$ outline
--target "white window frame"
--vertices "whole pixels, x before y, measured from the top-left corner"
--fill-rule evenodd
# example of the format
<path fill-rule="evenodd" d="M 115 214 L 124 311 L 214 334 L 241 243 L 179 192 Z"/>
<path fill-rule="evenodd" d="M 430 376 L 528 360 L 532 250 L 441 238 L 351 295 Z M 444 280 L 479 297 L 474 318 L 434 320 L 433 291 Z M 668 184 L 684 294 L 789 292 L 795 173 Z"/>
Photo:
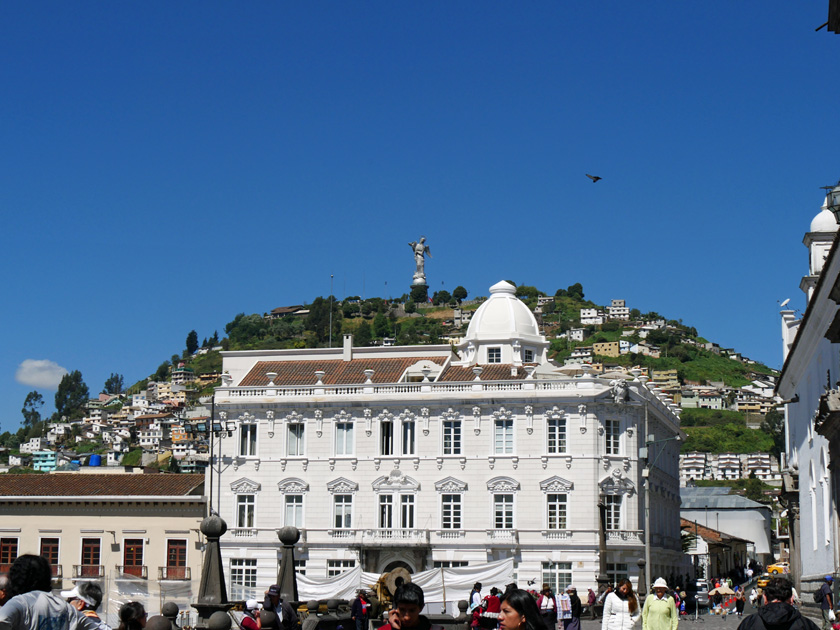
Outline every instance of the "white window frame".
<path fill-rule="evenodd" d="M 463 450 L 463 421 L 459 418 L 445 418 L 441 420 L 441 454 L 449 456 L 461 455 Z M 447 439 L 450 443 L 449 452 L 447 452 Z M 455 434 L 455 433 L 457 433 L 457 440 Z"/>
<path fill-rule="evenodd" d="M 354 521 L 354 495 L 351 493 L 335 493 L 333 496 L 333 516 L 332 521 L 334 529 L 352 529 L 352 524 Z M 345 506 L 342 510 L 341 524 L 338 526 L 338 505 Z M 339 502 L 339 497 L 343 498 Z"/>
<path fill-rule="evenodd" d="M 567 418 L 564 416 L 554 418 L 550 417 L 546 419 L 546 454 L 563 454 L 567 453 L 568 443 Z M 552 431 L 558 434 L 555 438 L 556 444 L 552 449 Z"/>
<path fill-rule="evenodd" d="M 235 499 L 236 517 L 236 527 L 242 529 L 252 529 L 256 527 L 256 494 L 237 494 Z M 251 525 L 242 524 L 242 508 L 245 507 L 246 517 L 248 512 L 250 512 Z M 250 506 L 250 510 L 248 510 L 248 506 Z"/>
<path fill-rule="evenodd" d="M 394 499 L 395 495 L 389 493 L 387 494 L 380 494 L 378 497 L 378 527 L 381 529 L 394 529 Z"/>
<path fill-rule="evenodd" d="M 510 417 L 494 418 L 493 433 L 493 455 L 513 455 L 515 452 L 515 428 L 513 418 Z M 501 449 L 499 439 L 501 429 Z"/>
<path fill-rule="evenodd" d="M 257 586 L 257 560 L 249 558 L 230 558 L 229 571 L 231 586 L 231 596 L 239 601 L 244 597 L 252 598 L 256 596 Z"/>
<path fill-rule="evenodd" d="M 516 499 L 516 492 L 497 492 L 492 494 L 492 508 L 491 521 L 494 530 L 511 530 L 515 529 Z M 506 506 L 502 515 L 502 524 L 500 527 L 498 518 L 499 512 L 499 506 Z M 499 500 L 505 498 L 502 502 Z M 506 497 L 509 497 L 509 502 Z"/>
<path fill-rule="evenodd" d="M 403 419 L 401 422 L 401 451 L 402 455 L 414 455 L 417 451 L 417 444 L 416 429 L 417 425 L 415 420 L 407 419 Z"/>
<path fill-rule="evenodd" d="M 287 457 L 301 457 L 305 456 L 306 450 L 305 451 L 306 428 L 305 422 L 301 421 L 299 422 L 290 422 L 287 424 L 286 435 L 286 441 Z M 297 452 L 293 452 L 291 445 L 291 438 L 294 431 L 300 429 L 300 435 L 296 437 Z"/>
<path fill-rule="evenodd" d="M 605 495 L 604 499 L 605 509 L 605 529 L 608 531 L 620 531 L 623 527 L 623 495 Z"/>
<path fill-rule="evenodd" d="M 613 418 L 604 420 L 605 454 L 610 455 L 621 455 L 621 421 L 618 419 L 611 419 Z"/>
<path fill-rule="evenodd" d="M 353 456 L 355 453 L 355 422 L 351 420 L 339 421 L 334 424 L 334 447 L 336 456 Z M 343 432 L 343 439 L 339 441 L 339 434 Z"/>
<path fill-rule="evenodd" d="M 464 507 L 463 492 L 442 492 L 440 501 L 441 509 L 440 515 L 441 529 L 448 531 L 458 531 L 463 529 Z M 457 508 L 457 514 L 456 516 L 453 508 L 449 517 L 449 525 L 447 525 L 445 505 L 447 504 L 446 497 L 457 497 L 457 501 L 451 504 Z M 457 523 L 454 522 L 457 517 Z"/>
<path fill-rule="evenodd" d="M 284 522 L 286 526 L 294 526 L 300 529 L 303 527 L 304 517 L 304 494 L 286 494 L 284 497 Z M 294 518 L 290 520 L 289 515 L 289 507 L 293 507 L 292 513 L 300 518 Z M 291 498 L 293 501 L 289 502 Z"/>
<path fill-rule="evenodd" d="M 526 348 L 522 350 L 523 362 L 526 363 L 533 363 L 535 355 L 534 350 L 530 348 Z"/>
<path fill-rule="evenodd" d="M 562 593 L 569 585 L 573 584 L 573 566 L 571 562 L 550 562 L 543 561 L 541 565 L 541 573 L 542 583 L 547 583 L 555 593 Z"/>
<path fill-rule="evenodd" d="M 239 426 L 238 456 L 242 457 L 253 458 L 258 456 L 258 426 L 257 422 L 241 422 Z"/>
<path fill-rule="evenodd" d="M 550 492 L 546 494 L 546 529 L 549 531 L 562 531 L 568 529 L 568 493 L 554 492 Z M 562 514 L 556 514 L 552 519 L 552 506 L 562 506 Z M 562 500 L 552 500 L 553 497 L 562 497 Z M 556 523 L 551 522 L 556 519 Z"/>
<path fill-rule="evenodd" d="M 355 568 L 357 562 L 353 559 L 332 559 L 327 561 L 327 577 L 336 577 L 346 572 Z"/>
<path fill-rule="evenodd" d="M 399 521 L 402 529 L 414 529 L 417 521 L 417 503 L 415 494 L 404 493 L 399 495 Z M 407 518 L 407 511 L 410 512 L 410 518 Z"/>
<path fill-rule="evenodd" d="M 500 346 L 487 347 L 487 364 L 502 364 L 502 350 Z"/>
<path fill-rule="evenodd" d="M 380 421 L 380 429 L 379 452 L 381 456 L 390 457 L 395 455 L 395 423 L 394 419 L 384 419 Z"/>

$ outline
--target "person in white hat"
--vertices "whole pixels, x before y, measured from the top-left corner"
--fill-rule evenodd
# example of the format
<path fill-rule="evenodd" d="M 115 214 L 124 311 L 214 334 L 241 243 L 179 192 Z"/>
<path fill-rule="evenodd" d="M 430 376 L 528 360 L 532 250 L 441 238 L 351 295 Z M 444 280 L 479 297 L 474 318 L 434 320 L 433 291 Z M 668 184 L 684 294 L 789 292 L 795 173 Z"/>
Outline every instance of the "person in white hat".
<path fill-rule="evenodd" d="M 84 581 L 75 585 L 73 589 L 68 591 L 62 591 L 60 596 L 65 599 L 75 608 L 85 616 L 99 624 L 100 630 L 111 630 L 110 626 L 103 622 L 96 612 L 100 605 L 103 597 L 101 588 L 97 583 L 93 582 Z"/>
<path fill-rule="evenodd" d="M 260 630 L 261 627 L 259 615 L 259 602 L 255 599 L 248 599 L 245 604 L 244 613 L 240 625 L 243 630 Z"/>
<path fill-rule="evenodd" d="M 660 576 L 653 584 L 652 593 L 646 598 L 642 613 L 643 630 L 677 630 L 679 619 L 674 599 L 670 596 L 667 582 Z"/>

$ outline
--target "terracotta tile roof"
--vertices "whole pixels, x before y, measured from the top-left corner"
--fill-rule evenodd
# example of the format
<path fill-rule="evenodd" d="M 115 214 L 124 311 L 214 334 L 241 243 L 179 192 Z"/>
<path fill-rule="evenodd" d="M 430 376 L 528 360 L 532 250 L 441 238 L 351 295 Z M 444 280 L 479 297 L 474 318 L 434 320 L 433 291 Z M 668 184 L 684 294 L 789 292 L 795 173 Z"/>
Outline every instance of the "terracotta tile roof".
<path fill-rule="evenodd" d="M 371 380 L 375 383 L 395 383 L 408 367 L 422 361 L 429 361 L 442 366 L 447 358 L 438 356 L 432 357 L 415 356 L 399 358 L 362 358 L 349 361 L 337 360 L 275 361 L 259 361 L 238 385 L 249 387 L 264 387 L 269 383 L 266 372 L 275 372 L 278 376 L 274 378 L 275 384 L 285 386 L 303 386 L 316 384 L 315 371 L 321 370 L 326 373 L 323 379 L 324 385 L 340 385 L 361 384 L 366 381 L 364 370 L 373 368 L 374 374 Z"/>
<path fill-rule="evenodd" d="M 87 496 L 182 496 L 203 494 L 204 474 L 41 474 L 7 474 L 0 475 L 0 498 L 21 497 L 62 496 L 72 497 Z"/>
<path fill-rule="evenodd" d="M 491 365 L 482 365 L 483 369 L 480 378 L 484 380 L 492 381 L 497 380 L 522 380 L 528 375 L 523 366 L 518 368 L 518 373 L 515 377 L 511 375 L 511 364 L 493 364 Z M 437 380 L 440 382 L 457 382 L 472 381 L 476 378 L 471 367 L 449 366 Z"/>
<path fill-rule="evenodd" d="M 685 518 L 681 518 L 681 529 L 693 534 L 695 533 L 705 541 L 713 543 L 723 543 L 730 541 L 753 542 L 745 539 L 739 538 L 699 524 Z"/>

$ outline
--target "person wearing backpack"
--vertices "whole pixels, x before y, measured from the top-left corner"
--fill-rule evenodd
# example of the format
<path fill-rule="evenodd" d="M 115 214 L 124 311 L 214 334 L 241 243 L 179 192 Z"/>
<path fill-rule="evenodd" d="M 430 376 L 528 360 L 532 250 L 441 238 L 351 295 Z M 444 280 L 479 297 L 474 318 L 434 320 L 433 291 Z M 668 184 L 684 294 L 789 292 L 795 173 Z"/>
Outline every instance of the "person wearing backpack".
<path fill-rule="evenodd" d="M 787 578 L 778 577 L 770 579 L 764 590 L 763 598 L 764 602 L 758 612 L 743 618 L 737 630 L 817 630 L 817 625 L 807 617 L 803 617 L 799 611 L 792 606 L 792 588 L 791 583 Z"/>
<path fill-rule="evenodd" d="M 834 619 L 833 592 L 832 593 L 833 577 L 827 574 L 824 578 L 824 582 L 819 589 L 814 594 L 814 598 L 815 602 L 820 604 L 823 621 L 822 630 L 831 630 Z"/>

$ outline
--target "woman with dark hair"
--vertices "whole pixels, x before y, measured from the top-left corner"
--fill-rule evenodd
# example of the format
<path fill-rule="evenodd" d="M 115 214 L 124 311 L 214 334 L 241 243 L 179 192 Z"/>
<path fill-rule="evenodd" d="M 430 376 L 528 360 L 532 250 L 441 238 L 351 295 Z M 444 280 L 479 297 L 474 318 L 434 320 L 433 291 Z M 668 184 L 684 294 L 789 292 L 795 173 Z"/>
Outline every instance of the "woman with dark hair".
<path fill-rule="evenodd" d="M 630 630 L 640 618 L 640 609 L 638 600 L 632 589 L 632 585 L 628 579 L 623 579 L 618 582 L 616 590 L 608 594 L 604 602 L 602 625 L 602 630 Z"/>
<path fill-rule="evenodd" d="M 119 615 L 120 623 L 117 630 L 141 630 L 146 626 L 147 614 L 142 604 L 138 602 L 128 602 L 123 604 L 119 611 Z"/>
<path fill-rule="evenodd" d="M 501 609 L 499 614 L 500 630 L 548 630 L 537 606 L 534 597 L 525 590 L 514 588 L 506 591 L 503 595 L 501 601 Z"/>
<path fill-rule="evenodd" d="M 98 630 L 98 623 L 80 613 L 70 604 L 60 597 L 50 592 L 52 576 L 50 566 L 47 560 L 40 556 L 25 554 L 16 558 L 9 571 L 8 593 L 13 596 L 0 608 L 0 630 L 36 630 L 40 628 L 49 628 L 53 630 Z"/>

